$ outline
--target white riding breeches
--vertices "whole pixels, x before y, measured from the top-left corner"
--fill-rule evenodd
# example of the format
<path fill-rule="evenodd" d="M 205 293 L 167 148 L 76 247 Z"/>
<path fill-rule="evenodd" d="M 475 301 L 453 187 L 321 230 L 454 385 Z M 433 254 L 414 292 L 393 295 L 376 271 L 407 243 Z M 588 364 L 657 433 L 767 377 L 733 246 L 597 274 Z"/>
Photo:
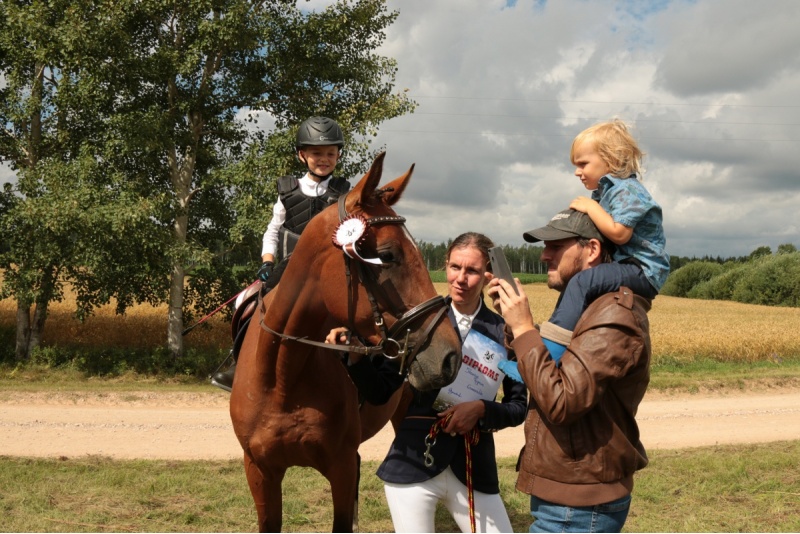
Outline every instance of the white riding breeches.
<path fill-rule="evenodd" d="M 401 484 L 385 483 L 384 488 L 394 527 L 396 532 L 435 532 L 434 521 L 437 502 L 441 500 L 453 517 L 462 532 L 471 532 L 469 513 L 468 491 L 466 485 L 459 481 L 449 467 L 434 478 L 423 482 L 411 484 Z M 474 502 L 476 525 L 476 532 L 485 533 L 512 532 L 512 527 L 505 507 L 499 494 L 488 494 L 474 491 Z"/>

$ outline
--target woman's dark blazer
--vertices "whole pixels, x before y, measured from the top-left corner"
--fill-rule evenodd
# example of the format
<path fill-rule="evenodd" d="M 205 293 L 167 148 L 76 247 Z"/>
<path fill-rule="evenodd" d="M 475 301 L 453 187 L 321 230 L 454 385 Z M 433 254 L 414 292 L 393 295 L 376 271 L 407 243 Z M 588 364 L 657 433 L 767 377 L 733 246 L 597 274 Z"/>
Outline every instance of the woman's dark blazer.
<path fill-rule="evenodd" d="M 430 451 L 434 461 L 430 468 L 424 465 L 425 439 L 438 416 L 432 405 L 439 392 L 439 389 L 427 392 L 412 391 L 414 396 L 387 455 L 377 471 L 377 476 L 386 482 L 401 484 L 412 484 L 433 478 L 450 466 L 453 472 L 462 483 L 466 484 L 466 451 L 463 435 L 451 436 L 443 432 L 438 433 L 435 444 Z M 473 482 L 475 490 L 496 495 L 499 491 L 493 432 L 507 427 L 519 425 L 524 421 L 527 409 L 527 390 L 525 385 L 514 381 L 506 377 L 502 383 L 503 397 L 501 402 L 484 401 L 486 408 L 485 415 L 479 422 L 480 436 L 477 444 L 472 446 Z M 370 360 L 364 358 L 347 369 L 364 399 L 373 404 L 384 404 L 403 383 L 403 377 L 398 374 L 397 363 L 379 356 Z M 472 324 L 472 329 L 503 345 L 505 321 L 483 303 Z M 453 310 L 448 308 L 451 323 L 455 325 Z"/>

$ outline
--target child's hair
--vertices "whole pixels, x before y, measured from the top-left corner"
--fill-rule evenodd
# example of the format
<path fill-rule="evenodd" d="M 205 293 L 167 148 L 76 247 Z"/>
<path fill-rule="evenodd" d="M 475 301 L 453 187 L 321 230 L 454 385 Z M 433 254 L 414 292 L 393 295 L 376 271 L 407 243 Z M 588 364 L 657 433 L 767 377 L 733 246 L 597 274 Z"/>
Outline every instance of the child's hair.
<path fill-rule="evenodd" d="M 576 147 L 585 142 L 592 142 L 596 151 L 608 166 L 612 175 L 621 178 L 627 178 L 634 174 L 641 176 L 643 171 L 642 164 L 643 153 L 624 122 L 618 119 L 599 123 L 582 131 L 573 141 L 570 156 L 571 162 L 575 164 L 574 160 Z"/>

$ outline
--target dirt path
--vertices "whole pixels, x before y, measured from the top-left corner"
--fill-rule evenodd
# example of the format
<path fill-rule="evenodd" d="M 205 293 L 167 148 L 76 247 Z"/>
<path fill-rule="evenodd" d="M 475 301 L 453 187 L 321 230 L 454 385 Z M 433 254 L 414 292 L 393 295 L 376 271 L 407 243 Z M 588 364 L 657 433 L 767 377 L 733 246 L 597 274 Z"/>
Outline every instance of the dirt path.
<path fill-rule="evenodd" d="M 7 393 L 0 396 L 0 455 L 46 457 L 71 457 L 87 455 L 100 455 L 114 458 L 213 459 L 239 458 L 242 452 L 230 426 L 227 393 L 213 391 L 206 394 L 151 393 L 101 394 L 37 394 Z M 720 444 L 749 443 L 800 439 L 800 388 L 766 390 L 735 395 L 689 395 L 669 396 L 649 392 L 640 408 L 638 419 L 644 444 L 648 449 L 693 447 Z M 516 456 L 524 441 L 521 426 L 496 433 L 497 456 Z M 364 460 L 382 460 L 392 438 L 390 426 L 361 446 L 360 452 Z"/>

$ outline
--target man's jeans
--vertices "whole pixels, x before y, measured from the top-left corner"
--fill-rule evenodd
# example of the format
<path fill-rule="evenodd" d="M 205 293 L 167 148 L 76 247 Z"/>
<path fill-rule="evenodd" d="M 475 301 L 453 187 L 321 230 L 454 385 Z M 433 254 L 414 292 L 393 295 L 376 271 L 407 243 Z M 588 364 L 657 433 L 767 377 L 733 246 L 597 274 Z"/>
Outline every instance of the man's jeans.
<path fill-rule="evenodd" d="M 556 504 L 531 496 L 531 515 L 535 518 L 530 527 L 529 532 L 569 533 L 621 532 L 629 511 L 632 496 L 628 495 L 615 501 L 594 506 L 580 507 L 570 507 Z"/>

